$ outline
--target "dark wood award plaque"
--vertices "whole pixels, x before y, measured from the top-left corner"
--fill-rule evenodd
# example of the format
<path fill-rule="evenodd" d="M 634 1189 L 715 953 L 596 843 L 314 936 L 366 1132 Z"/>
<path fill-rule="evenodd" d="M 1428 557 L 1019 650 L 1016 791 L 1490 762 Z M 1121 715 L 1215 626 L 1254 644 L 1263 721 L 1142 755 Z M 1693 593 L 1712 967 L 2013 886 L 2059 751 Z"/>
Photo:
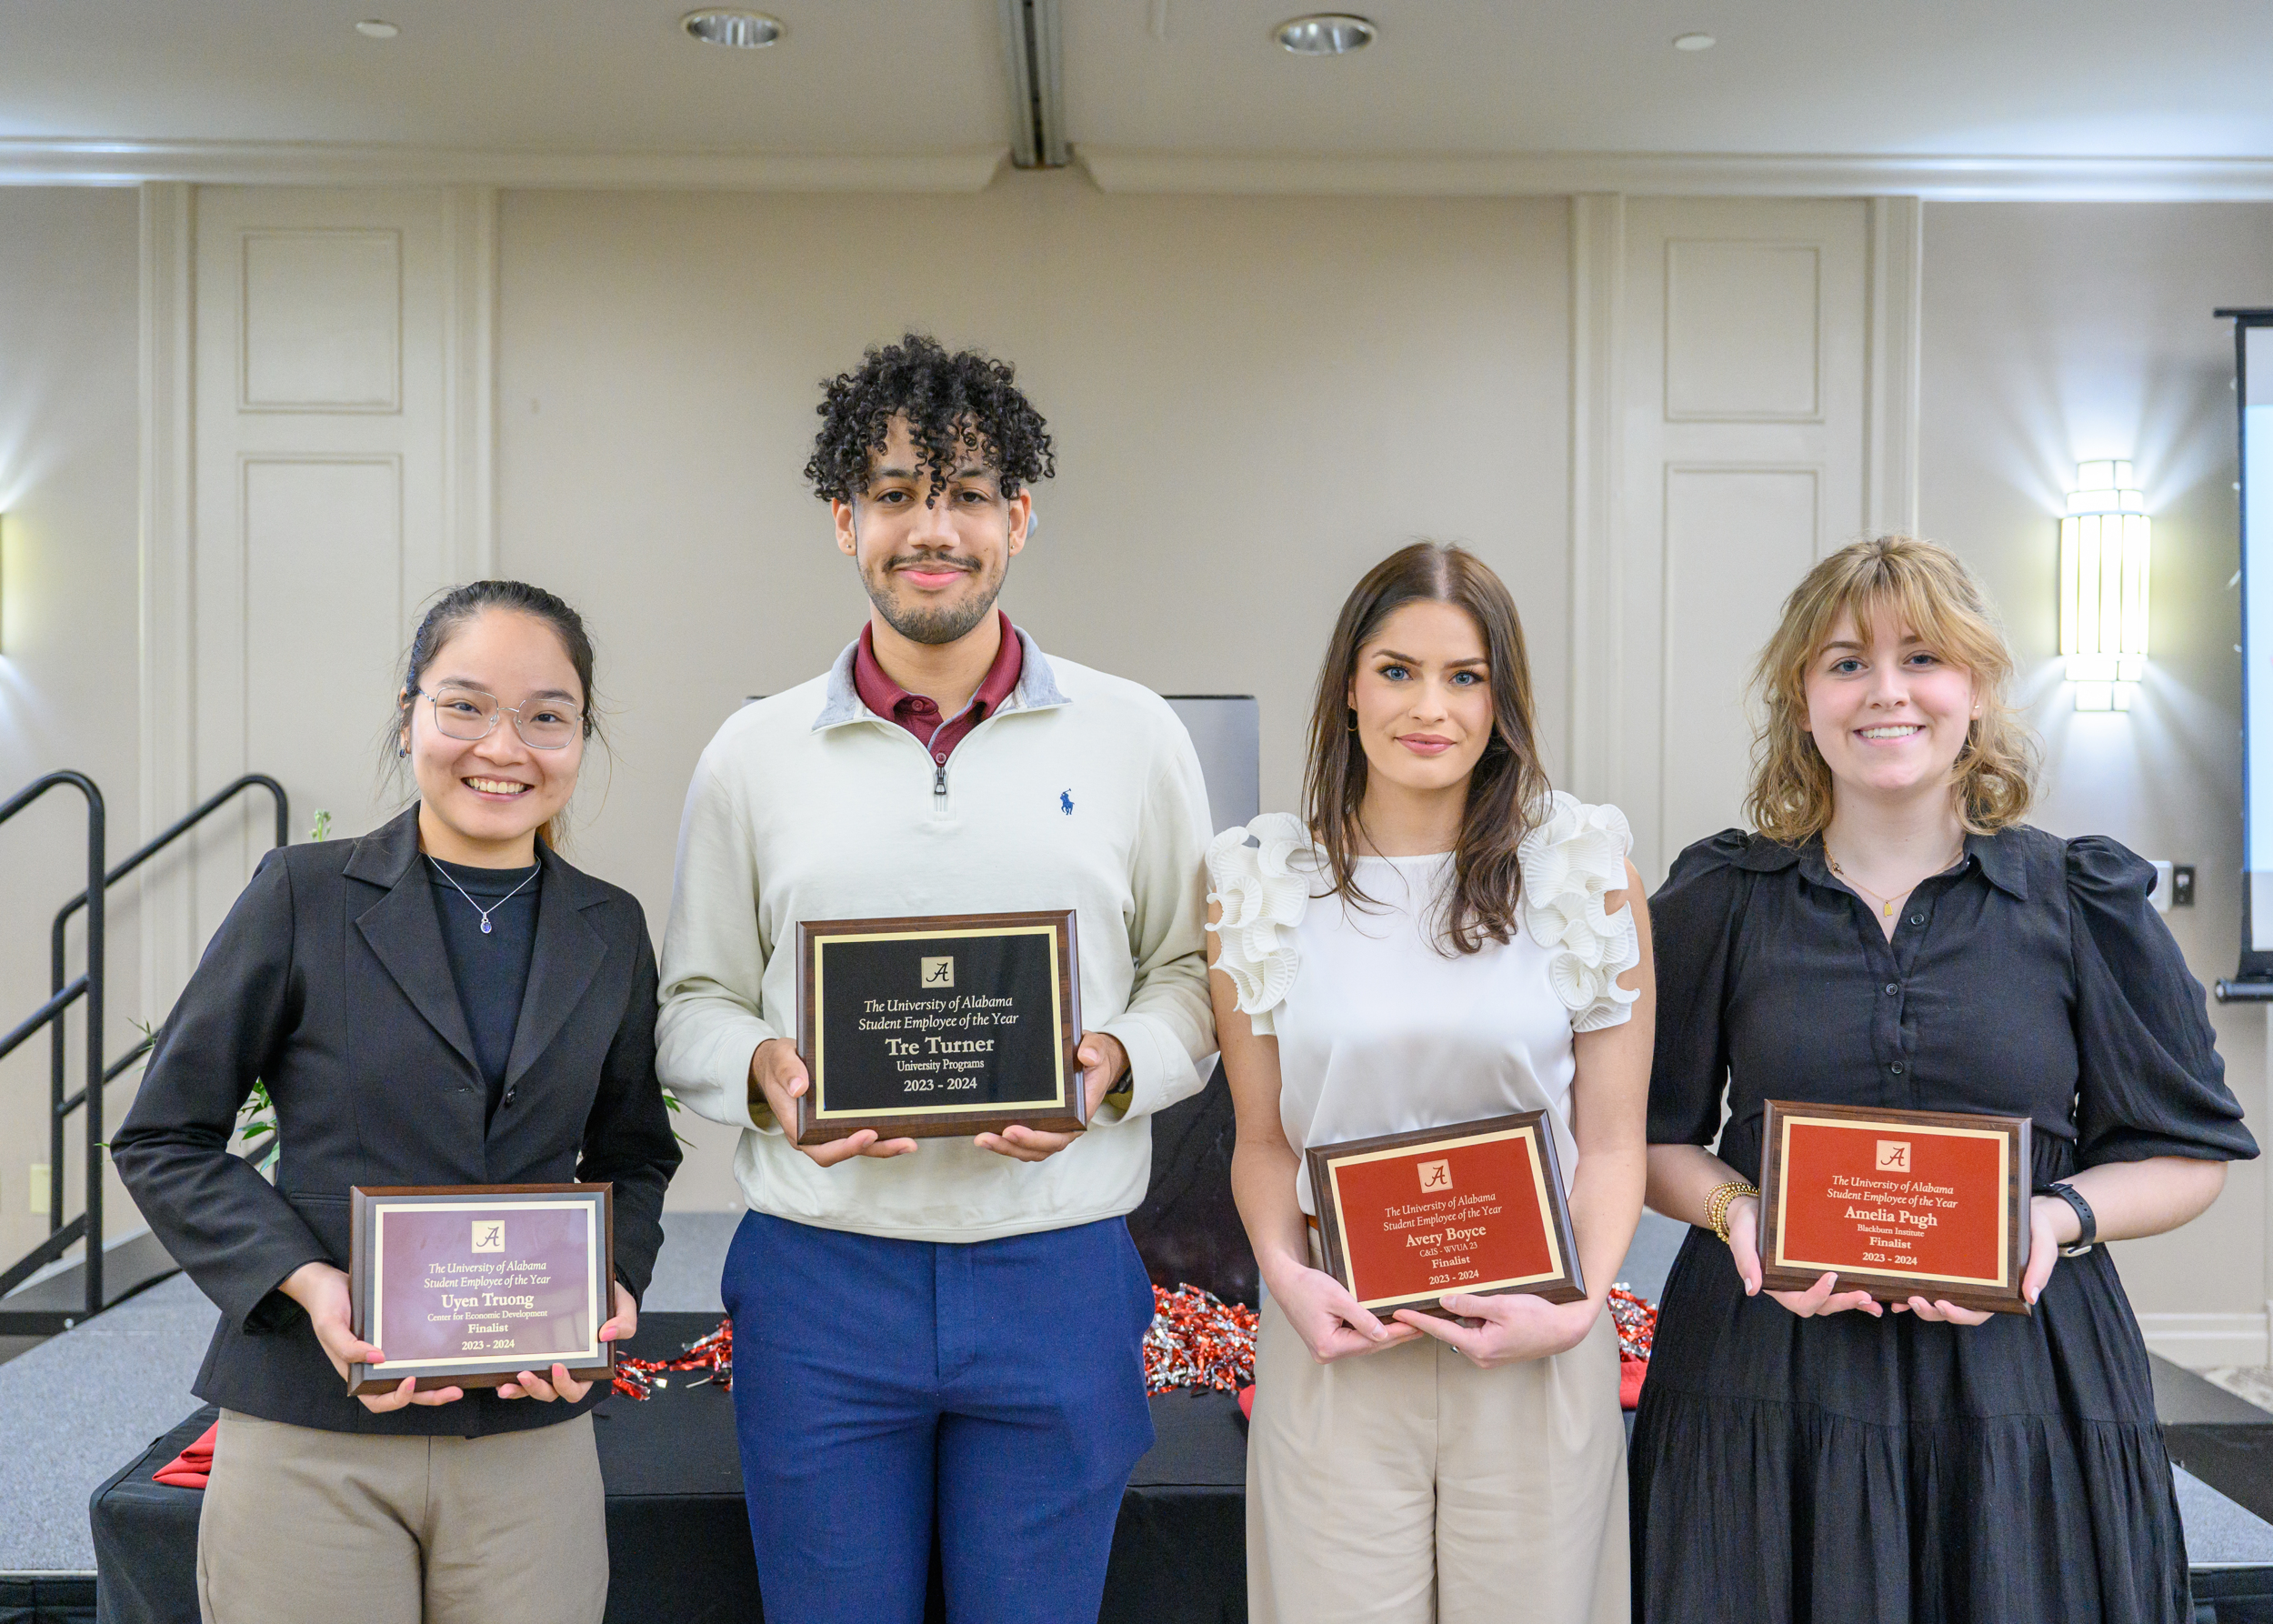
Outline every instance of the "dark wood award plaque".
<path fill-rule="evenodd" d="M 351 1328 L 356 1337 L 383 1349 L 385 1364 L 350 1366 L 349 1390 L 357 1395 L 393 1391 L 406 1376 L 416 1376 L 418 1388 L 496 1387 L 528 1370 L 545 1376 L 558 1362 L 579 1382 L 612 1377 L 614 1348 L 598 1337 L 612 1311 L 613 1253 L 612 1183 L 354 1188 L 351 1192 Z"/>
<path fill-rule="evenodd" d="M 1306 1154 L 1327 1270 L 1379 1318 L 1406 1308 L 1452 1318 L 1437 1300 L 1447 1294 L 1530 1293 L 1560 1303 L 1587 1296 L 1551 1130 L 1541 1110 L 1447 1127 L 1307 1148 Z"/>
<path fill-rule="evenodd" d="M 1075 913 L 1064 910 L 803 922 L 798 926 L 797 1048 L 810 1082 L 797 1102 L 796 1143 L 825 1143 L 872 1128 L 881 1139 L 973 1135 L 1020 1124 L 1048 1132 L 1074 1132 L 1086 1128 L 1087 1095 L 1076 1053 L 1081 1036 Z"/>
<path fill-rule="evenodd" d="M 1818 1105 L 1769 1099 L 1764 1116 L 1759 1246 L 1767 1288 L 1807 1290 L 1827 1270 L 1837 1272 L 1838 1290 L 1865 1289 L 1879 1302 L 1907 1302 L 1913 1295 L 1975 1310 L 2030 1313 L 2020 1288 L 2030 1249 L 2031 1125 L 2027 1118 Z"/>

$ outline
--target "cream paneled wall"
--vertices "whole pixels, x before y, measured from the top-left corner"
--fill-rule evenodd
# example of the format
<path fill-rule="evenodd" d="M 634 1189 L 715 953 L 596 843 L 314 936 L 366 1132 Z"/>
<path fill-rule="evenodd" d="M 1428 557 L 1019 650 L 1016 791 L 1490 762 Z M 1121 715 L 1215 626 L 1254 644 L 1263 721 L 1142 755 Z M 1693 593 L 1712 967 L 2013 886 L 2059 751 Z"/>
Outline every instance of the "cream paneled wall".
<path fill-rule="evenodd" d="M 153 715 L 145 737 L 154 820 L 170 820 L 246 771 L 274 775 L 291 795 L 295 838 L 304 838 L 317 810 L 330 810 L 342 834 L 370 827 L 394 798 L 375 769 L 399 657 L 423 599 L 443 586 L 486 569 L 488 556 L 486 382 L 493 195 L 478 190 L 205 187 L 186 197 L 185 268 L 175 280 L 154 270 L 154 294 L 171 296 L 189 326 L 189 386 L 170 403 L 186 415 L 187 490 L 153 513 L 186 525 L 155 524 L 145 585 L 148 621 L 174 634 L 148 649 Z M 153 917 L 149 977 L 155 987 L 175 988 L 273 836 L 265 797 L 247 797 L 240 812 L 221 814 L 195 841 L 195 903 Z"/>
<path fill-rule="evenodd" d="M 1006 602 L 1050 647 L 1172 691 L 1255 691 L 1264 702 L 1266 804 L 1292 804 L 1312 662 L 1347 583 L 1382 551 L 1420 534 L 1468 540 L 1507 576 L 1526 612 L 1555 770 L 1583 793 L 1604 793 L 1607 702 L 1631 677 L 1600 633 L 1628 472 L 1618 466 L 1632 336 L 1627 229 L 1657 206 L 1617 200 L 1107 197 L 1075 176 L 1009 175 L 969 197 L 507 192 L 487 238 L 476 198 L 445 197 L 444 335 L 436 495 L 460 575 L 481 566 L 494 442 L 496 566 L 553 585 L 586 607 L 598 637 L 617 750 L 595 765 L 576 857 L 639 893 L 660 929 L 681 793 L 697 751 L 735 704 L 816 672 L 860 623 L 862 597 L 800 478 L 818 379 L 909 322 L 1012 356 L 1059 433 L 1062 467 Z M 1922 528 L 1960 547 L 2004 606 L 2049 744 L 2043 822 L 2200 865 L 2202 904 L 2174 924 L 2199 977 L 2231 967 L 2238 833 L 2229 346 L 2212 304 L 2273 301 L 2273 210 L 2261 206 L 1933 206 L 1924 211 L 1924 430 L 1915 447 L 1898 430 L 1920 386 L 1899 286 L 1919 270 L 1917 206 L 1874 200 L 1867 211 L 1864 504 L 1876 523 L 1898 519 L 1922 485 Z M 0 191 L 0 502 L 6 516 L 0 686 L 0 791 L 55 766 L 91 766 L 113 791 L 114 849 L 123 853 L 165 807 L 199 727 L 168 677 L 187 657 L 191 525 L 165 514 L 193 486 L 186 412 L 135 444 L 135 209 L 127 193 Z M 2157 509 L 2156 656 L 2140 711 L 2118 719 L 2063 712 L 2051 664 L 2051 515 L 2070 462 L 2092 455 L 2136 456 Z M 288 466 L 247 538 L 274 561 L 243 604 L 295 629 L 265 654 L 322 675 L 361 750 L 387 699 L 380 655 L 424 587 L 410 576 L 367 579 L 375 504 L 305 490 Z M 2209 1218 L 2177 1237 L 2123 1248 L 2131 1292 L 2162 1345 L 2199 1358 L 2264 1348 L 2268 1211 L 2261 1172 L 2245 1167 Z M 161 186 L 144 197 L 144 361 L 155 396 L 218 361 L 191 340 L 197 191 Z M 0 999 L 27 1007 L 44 989 L 47 876 L 70 860 L 60 811 L 26 848 L 0 833 L 9 937 L 0 944 Z M 44 1069 L 19 1058 L 0 1070 L 0 1248 L 29 1239 L 21 1147 L 35 1129 Z M 2265 1119 L 2265 1028 L 2256 1013 L 2214 1011 L 2238 1094 Z M 701 1137 L 674 1200 L 731 1205 L 723 1146 Z M 147 1014 L 123 897 L 115 1015 Z M 258 400 L 307 405 L 296 362 L 255 379 Z M 339 194 L 331 226 L 369 238 L 371 194 Z M 301 311 L 304 356 L 355 300 Z M 1740 584 L 1754 613 L 1789 586 L 1766 568 Z M 346 320 L 333 383 L 370 361 Z M 289 253 L 252 257 L 255 278 L 306 276 Z M 134 494 L 149 505 L 138 619 Z M 1692 381 L 1727 394 L 1721 362 L 1696 356 Z M 1778 411 L 1794 374 L 1749 380 Z M 245 745 L 252 766 L 275 764 L 265 738 Z"/>
<path fill-rule="evenodd" d="M 0 800 L 41 774 L 66 767 L 88 772 L 105 791 L 114 857 L 137 839 L 135 201 L 132 192 L 0 188 Z M 0 1030 L 11 1028 L 48 995 L 48 924 L 84 875 L 84 810 L 79 796 L 65 788 L 0 827 Z M 32 1212 L 29 1168 L 47 1161 L 48 1048 L 44 1034 L 0 1063 L 0 1268 L 46 1236 L 45 1208 Z M 149 1013 L 137 976 L 138 917 L 131 886 L 112 894 L 108 1032 L 115 1053 L 131 1018 Z M 75 1215 L 82 1175 L 75 1118 L 64 1171 Z M 105 1195 L 117 1228 L 135 1221 L 114 1178 Z M 67 1088 L 85 1078 L 74 1012 Z M 109 1091 L 115 1113 L 132 1094 L 125 1080 Z M 73 975 L 83 961 L 76 927 L 68 946 Z"/>
<path fill-rule="evenodd" d="M 1870 326 L 1867 207 L 1861 201 L 1655 199 L 1627 204 L 1621 335 L 1624 495 L 1612 547 L 1620 591 L 1603 637 L 1620 649 L 1612 691 L 1601 697 L 1612 777 L 1605 790 L 1626 809 L 1636 833 L 1636 866 L 1654 885 L 1686 846 L 1737 822 L 1747 774 L 1750 730 L 1742 688 L 1747 657 L 1775 628 L 1777 596 L 1766 583 L 1795 581 L 1818 556 L 1858 533 L 1864 522 L 1867 358 Z"/>
<path fill-rule="evenodd" d="M 1525 612 L 1552 752 L 1562 759 L 1567 619 L 1567 207 L 1563 200 L 1113 198 L 1068 175 L 1006 176 L 981 195 L 947 197 L 508 193 L 501 201 L 498 388 L 499 568 L 560 589 L 592 619 L 616 747 L 613 771 L 594 762 L 575 855 L 639 894 L 660 931 L 683 792 L 698 751 L 733 707 L 820 672 L 863 622 L 866 601 L 802 478 L 821 380 L 910 325 L 1010 357 L 1056 435 L 1060 476 L 1037 491 L 1038 536 L 1013 566 L 1004 606 L 1049 649 L 1171 692 L 1254 692 L 1262 700 L 1265 805 L 1293 804 L 1314 668 L 1341 599 L 1365 566 L 1417 536 L 1466 541 L 1506 575 Z M 672 1194 L 686 1205 L 733 1204 L 721 1136 L 686 1126 L 700 1139 Z"/>
<path fill-rule="evenodd" d="M 614 777 L 586 792 L 580 851 L 661 914 L 682 792 L 698 750 L 736 704 L 818 673 L 861 626 L 866 601 L 802 478 L 821 380 L 910 325 L 1010 357 L 1056 434 L 1060 475 L 1036 491 L 1037 537 L 1013 566 L 1004 605 L 1049 648 L 1171 692 L 1255 692 L 1263 700 L 1265 803 L 1292 805 L 1314 668 L 1340 600 L 1366 566 L 1417 536 L 1466 541 L 1505 574 L 1524 608 L 1553 752 L 1560 758 L 1566 656 L 1567 208 L 1562 200 L 1288 200 L 1109 197 L 1067 175 L 1012 176 L 974 198 L 507 194 L 501 207 L 498 567 L 556 586 L 586 608 L 598 638 L 617 749 Z"/>
<path fill-rule="evenodd" d="M 2234 971 L 2239 941 L 2240 757 L 2236 426 L 2231 326 L 2212 316 L 2215 306 L 2273 304 L 2273 205 L 1933 205 L 1927 209 L 1920 527 L 1959 551 L 1980 573 L 2004 616 L 2032 721 L 2047 743 L 2038 824 L 2059 834 L 2109 833 L 2146 856 L 2198 864 L 2198 904 L 2167 916 L 2196 976 L 2206 983 Z M 2057 518 L 2078 459 L 2133 457 L 2155 518 L 2150 663 L 2130 713 L 2077 714 L 2059 672 L 2055 590 Z M 2202 1220 L 2175 1234 L 2116 1248 L 2128 1288 L 2156 1346 L 2194 1363 L 2265 1363 L 2268 1207 L 2265 1162 L 2237 1165 L 2220 1200 Z M 2229 1080 L 2262 1146 L 2273 1154 L 2264 1007 L 2210 1006 Z"/>

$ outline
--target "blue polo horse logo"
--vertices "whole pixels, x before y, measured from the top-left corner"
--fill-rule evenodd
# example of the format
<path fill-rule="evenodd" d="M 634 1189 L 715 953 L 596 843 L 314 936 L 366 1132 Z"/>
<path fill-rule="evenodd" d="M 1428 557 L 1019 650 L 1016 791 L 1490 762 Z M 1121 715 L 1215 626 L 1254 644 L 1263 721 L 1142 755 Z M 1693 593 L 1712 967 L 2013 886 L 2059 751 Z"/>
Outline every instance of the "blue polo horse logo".
<path fill-rule="evenodd" d="M 1061 812 L 1069 817 L 1073 814 L 1075 807 L 1069 788 L 1061 791 L 1059 801 Z"/>

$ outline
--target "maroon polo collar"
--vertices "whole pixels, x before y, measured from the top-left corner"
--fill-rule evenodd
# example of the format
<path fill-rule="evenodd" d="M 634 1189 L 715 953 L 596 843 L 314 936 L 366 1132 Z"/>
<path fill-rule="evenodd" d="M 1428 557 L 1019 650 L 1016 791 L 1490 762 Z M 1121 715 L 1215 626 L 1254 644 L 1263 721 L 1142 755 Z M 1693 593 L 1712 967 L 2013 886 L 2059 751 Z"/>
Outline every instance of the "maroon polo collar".
<path fill-rule="evenodd" d="M 1013 693 L 1022 674 L 1023 652 L 1020 637 L 1004 611 L 997 609 L 1001 643 L 994 661 L 968 706 L 956 717 L 943 719 L 934 699 L 905 689 L 885 673 L 873 650 L 873 624 L 862 627 L 854 658 L 853 678 L 861 701 L 876 716 L 896 723 L 922 743 L 936 763 L 944 764 L 964 737 Z"/>

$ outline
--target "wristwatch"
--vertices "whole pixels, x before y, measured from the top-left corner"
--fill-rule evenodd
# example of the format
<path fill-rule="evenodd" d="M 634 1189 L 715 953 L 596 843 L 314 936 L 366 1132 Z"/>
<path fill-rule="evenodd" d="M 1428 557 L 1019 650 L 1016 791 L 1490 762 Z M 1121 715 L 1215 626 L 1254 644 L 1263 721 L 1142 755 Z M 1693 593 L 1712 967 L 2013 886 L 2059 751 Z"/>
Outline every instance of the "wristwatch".
<path fill-rule="evenodd" d="M 2064 1182 L 2056 1182 L 2046 1187 L 2045 1193 L 2064 1200 L 2077 1214 L 2081 1228 L 2077 1243 L 2062 1248 L 2062 1256 L 2073 1258 L 2081 1256 L 2092 1249 L 2097 1235 L 2096 1215 L 2085 1198 L 2071 1186 Z"/>

